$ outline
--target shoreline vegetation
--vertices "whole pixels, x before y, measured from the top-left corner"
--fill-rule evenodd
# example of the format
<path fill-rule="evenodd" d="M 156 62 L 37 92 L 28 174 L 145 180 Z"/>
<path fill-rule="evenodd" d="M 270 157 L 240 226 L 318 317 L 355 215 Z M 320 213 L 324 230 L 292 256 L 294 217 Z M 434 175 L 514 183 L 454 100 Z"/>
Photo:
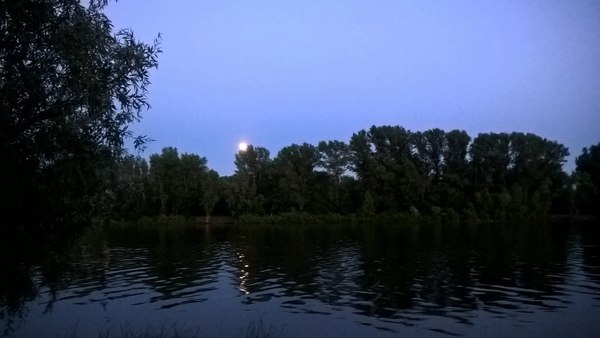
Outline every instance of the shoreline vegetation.
<path fill-rule="evenodd" d="M 181 223 L 185 219 L 194 219 L 195 224 L 221 225 L 228 224 L 305 224 L 424 223 L 454 224 L 459 223 L 502 223 L 514 221 L 587 220 L 597 217 L 600 185 L 600 143 L 584 149 L 576 161 L 577 170 L 569 175 L 561 169 L 569 150 L 562 145 L 533 134 L 513 133 L 480 133 L 474 140 L 464 131 L 454 130 L 447 133 L 439 128 L 416 133 L 399 126 L 373 126 L 353 134 L 348 144 L 341 141 L 321 141 L 317 147 L 306 143 L 284 147 L 273 159 L 266 148 L 250 145 L 234 155 L 236 170 L 233 175 L 222 177 L 208 168 L 206 159 L 195 154 L 179 154 L 176 148 L 165 147 L 161 154 L 151 154 L 149 164 L 143 158 L 125 157 L 115 174 L 123 180 L 111 193 L 109 218 L 148 224 L 153 217 L 161 224 Z"/>
<path fill-rule="evenodd" d="M 550 222 L 573 223 L 598 221 L 600 216 L 594 215 L 545 215 L 541 217 L 530 216 L 522 218 L 488 219 L 484 220 L 476 218 L 465 219 L 456 214 L 441 213 L 437 215 L 422 215 L 401 213 L 389 214 L 381 214 L 368 216 L 352 214 L 348 215 L 331 214 L 325 215 L 317 215 L 305 213 L 287 213 L 275 215 L 246 215 L 238 217 L 225 216 L 221 217 L 215 217 L 208 221 L 203 217 L 168 216 L 163 215 L 150 217 L 144 216 L 136 220 L 112 220 L 104 226 L 111 227 L 136 227 L 185 228 L 194 227 L 198 228 L 211 227 L 245 226 L 260 225 L 289 226 L 311 225 L 346 225 L 350 226 L 361 225 L 387 224 L 406 225 L 443 225 L 478 224 L 524 222 L 534 222 L 541 223 Z"/>
<path fill-rule="evenodd" d="M 233 220 L 229 223 L 195 223 L 199 225 L 207 224 L 212 225 L 230 224 L 243 225 L 261 224 L 276 225 L 296 225 L 343 224 L 355 225 L 366 224 L 438 224 L 442 225 L 447 224 L 457 225 L 463 223 L 469 224 L 500 223 L 526 221 L 536 222 L 559 221 L 581 222 L 594 221 L 599 219 L 600 217 L 595 215 L 545 215 L 541 217 L 530 215 L 525 218 L 488 219 L 482 220 L 477 218 L 465 219 L 456 214 L 441 213 L 437 215 L 412 215 L 403 213 L 389 214 L 381 214 L 370 216 L 352 215 L 337 215 L 339 214 L 324 215 L 298 214 L 288 213 L 290 214 L 261 216 L 251 215 L 247 215 Z"/>
<path fill-rule="evenodd" d="M 122 182 L 110 191 L 108 219 L 135 220 L 145 216 L 176 215 L 198 218 L 198 223 L 223 224 L 360 223 L 377 221 L 410 222 L 488 222 L 530 219 L 540 220 L 560 215 L 576 218 L 597 213 L 600 158 L 600 144 L 585 148 L 578 158 L 576 171 L 568 175 L 561 169 L 569 150 L 562 145 L 533 134 L 513 133 L 484 133 L 473 139 L 464 131 L 456 130 L 448 132 L 438 129 L 415 133 L 400 126 L 374 126 L 353 134 L 349 143 L 338 141 L 322 141 L 316 146 L 307 143 L 283 147 L 273 159 L 266 148 L 251 145 L 234 155 L 236 170 L 233 175 L 221 177 L 207 166 L 207 160 L 195 154 L 179 154 L 176 148 L 165 147 L 161 154 L 151 154 L 149 164 L 141 157 L 125 157 L 115 170 Z"/>
<path fill-rule="evenodd" d="M 166 326 L 155 327 L 151 326 L 147 327 L 138 327 L 128 323 L 123 323 L 119 325 L 112 325 L 101 330 L 96 337 L 101 338 L 109 338 L 113 337 L 126 338 L 191 338 L 212 337 L 211 335 L 204 333 L 201 326 L 188 325 L 176 323 Z M 250 322 L 245 329 L 240 330 L 234 337 L 243 338 L 269 338 L 284 337 L 283 329 L 278 330 L 272 326 L 267 324 L 261 319 L 259 320 Z M 73 328 L 71 331 L 64 334 L 65 337 L 77 337 L 76 328 Z"/>

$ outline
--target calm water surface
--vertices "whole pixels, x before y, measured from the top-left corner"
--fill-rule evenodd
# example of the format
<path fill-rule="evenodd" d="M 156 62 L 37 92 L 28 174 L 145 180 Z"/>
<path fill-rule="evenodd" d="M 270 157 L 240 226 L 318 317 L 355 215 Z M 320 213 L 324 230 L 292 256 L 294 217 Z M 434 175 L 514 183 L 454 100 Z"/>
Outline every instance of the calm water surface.
<path fill-rule="evenodd" d="M 91 232 L 64 253 L 48 257 L 41 263 L 21 264 L 5 269 L 0 286 L 0 334 L 16 337 L 120 335 L 129 332 L 172 332 L 210 337 L 243 336 L 250 328 L 258 327 L 283 337 L 414 336 L 458 335 L 463 336 L 600 336 L 600 224 L 589 224 L 441 226 L 255 226 L 182 229 L 116 229 Z"/>

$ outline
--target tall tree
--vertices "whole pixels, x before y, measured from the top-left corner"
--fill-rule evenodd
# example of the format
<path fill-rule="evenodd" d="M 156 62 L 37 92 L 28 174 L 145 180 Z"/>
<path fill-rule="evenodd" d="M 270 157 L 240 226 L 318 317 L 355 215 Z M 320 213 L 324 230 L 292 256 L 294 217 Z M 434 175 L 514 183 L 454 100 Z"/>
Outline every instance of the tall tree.
<path fill-rule="evenodd" d="M 471 198 L 479 216 L 483 218 L 502 218 L 506 216 L 506 210 L 508 203 L 506 197 L 508 193 L 507 186 L 507 175 L 511 159 L 510 156 L 510 138 L 508 134 L 504 133 L 480 133 L 473 141 L 469 150 L 469 154 L 471 159 L 470 166 L 470 177 L 472 192 Z"/>
<path fill-rule="evenodd" d="M 464 131 L 460 130 L 452 130 L 446 134 L 446 147 L 444 152 L 442 192 L 440 197 L 441 201 L 441 206 L 452 208 L 457 211 L 465 208 L 467 204 L 467 192 L 470 183 L 468 176 L 469 162 L 467 158 L 468 150 L 471 139 L 469 135 Z"/>
<path fill-rule="evenodd" d="M 565 158 L 569 153 L 567 148 L 561 144 L 546 139 L 534 134 L 512 132 L 510 136 L 510 155 L 511 161 L 509 167 L 507 184 L 513 192 L 518 192 L 524 200 L 514 202 L 521 204 L 527 204 L 530 210 L 543 214 L 549 211 L 553 200 L 567 182 L 567 177 L 562 168 Z"/>
<path fill-rule="evenodd" d="M 268 177 L 271 164 L 270 153 L 266 148 L 250 145 L 244 150 L 240 150 L 235 156 L 235 162 L 236 170 L 234 175 L 225 182 L 227 182 L 226 197 L 231 211 L 235 214 L 242 214 L 246 213 L 259 214 L 266 212 L 266 200 L 265 195 L 268 188 Z"/>
<path fill-rule="evenodd" d="M 64 224 L 74 220 L 87 220 L 100 209 L 106 187 L 110 182 L 110 168 L 123 152 L 124 138 L 131 136 L 128 125 L 140 119 L 142 110 L 148 107 L 146 96 L 150 69 L 157 66 L 158 42 L 147 44 L 137 41 L 130 30 L 121 30 L 114 35 L 111 22 L 102 12 L 106 1 L 90 0 L 85 8 L 79 0 L 3 0 L 0 4 L 0 120 L 0 156 L 3 160 L 0 176 L 5 185 L 1 191 L 0 216 L 5 224 L 23 224 L 27 216 L 40 222 L 40 218 L 61 219 L 66 221 L 49 223 Z M 141 146 L 145 141 L 141 136 L 134 143 Z"/>
<path fill-rule="evenodd" d="M 478 190 L 491 190 L 495 192 L 501 191 L 506 185 L 506 177 L 511 160 L 509 151 L 510 147 L 510 136 L 505 133 L 482 133 L 476 137 L 471 145 L 469 152 L 471 159 L 471 168 L 473 169 L 474 181 Z"/>
<path fill-rule="evenodd" d="M 122 158 L 117 165 L 117 170 L 115 171 L 116 179 L 116 183 L 113 190 L 115 195 L 112 205 L 112 217 L 135 218 L 142 216 L 147 210 L 147 190 L 149 186 L 148 176 L 149 172 L 148 164 L 145 159 L 138 156 L 129 155 Z"/>
<path fill-rule="evenodd" d="M 411 135 L 413 150 L 413 158 L 416 165 L 419 170 L 421 175 L 425 180 L 425 192 L 423 202 L 433 206 L 438 207 L 443 203 L 442 178 L 444 158 L 447 146 L 446 133 L 442 130 L 437 128 L 428 130 L 424 132 L 416 132 Z"/>
<path fill-rule="evenodd" d="M 239 176 L 247 176 L 252 185 L 253 184 L 260 186 L 264 179 L 266 179 L 267 172 L 271 162 L 270 153 L 266 148 L 258 146 L 248 145 L 247 150 L 242 150 L 235 154 L 235 159 L 234 163 L 236 167 L 236 171 L 235 174 Z"/>
<path fill-rule="evenodd" d="M 198 214 L 202 194 L 203 184 L 208 171 L 206 158 L 193 154 L 186 153 L 179 155 L 177 149 L 172 147 L 167 147 L 163 149 L 161 154 L 154 154 L 150 156 L 150 180 L 152 184 L 154 194 L 160 202 L 160 214 L 178 214 L 187 215 Z"/>
<path fill-rule="evenodd" d="M 464 130 L 452 130 L 446 134 L 446 142 L 447 146 L 444 153 L 444 163 L 443 170 L 446 177 L 449 175 L 462 176 L 466 176 L 468 165 L 468 161 L 467 156 L 469 143 L 470 145 L 471 138 Z"/>
<path fill-rule="evenodd" d="M 600 206 L 600 143 L 589 147 L 583 148 L 581 155 L 576 158 L 577 188 L 577 205 L 581 213 L 600 214 L 600 209 L 597 207 Z"/>
<path fill-rule="evenodd" d="M 306 143 L 301 145 L 293 144 L 282 149 L 280 151 L 274 160 L 275 169 L 279 175 L 279 187 L 283 195 L 288 202 L 291 210 L 304 211 L 307 204 L 308 204 L 312 189 L 311 184 L 314 177 L 314 168 L 318 165 L 320 157 L 316 147 Z"/>
<path fill-rule="evenodd" d="M 499 134 L 490 133 L 488 134 L 479 134 L 470 147 L 471 165 L 473 185 L 473 197 L 480 214 L 497 218 L 513 215 L 522 215 L 526 213 L 533 213 L 537 215 L 545 215 L 550 209 L 553 201 L 566 182 L 566 176 L 562 170 L 562 166 L 568 153 L 568 149 L 559 143 L 545 139 L 533 134 L 514 133 L 510 134 L 503 133 Z"/>
<path fill-rule="evenodd" d="M 350 142 L 352 153 L 353 166 L 361 182 L 363 192 L 370 190 L 377 211 L 401 211 L 421 202 L 425 189 L 425 182 L 416 165 L 413 156 L 411 137 L 411 132 L 399 126 L 372 126 L 368 132 L 362 131 L 353 135 Z"/>
<path fill-rule="evenodd" d="M 160 204 L 160 214 L 170 214 L 174 209 L 175 201 L 177 192 L 176 191 L 178 177 L 177 173 L 179 170 L 179 163 L 180 161 L 177 149 L 172 147 L 164 147 L 161 154 L 152 154 L 150 157 L 150 177 L 152 184 L 154 196 L 157 198 Z"/>
<path fill-rule="evenodd" d="M 366 130 L 362 130 L 353 134 L 349 144 L 350 152 L 351 168 L 356 174 L 361 182 L 367 181 L 371 176 L 371 172 L 374 168 L 375 164 L 372 147 Z"/>
<path fill-rule="evenodd" d="M 189 154 L 185 153 L 181 155 L 177 172 L 176 199 L 176 203 L 174 207 L 174 213 L 179 214 L 190 215 L 199 213 L 198 207 L 202 196 L 203 184 L 206 178 L 208 171 L 206 158 L 200 156 L 195 154 Z"/>
<path fill-rule="evenodd" d="M 322 141 L 318 143 L 318 148 L 320 155 L 319 166 L 324 169 L 328 176 L 330 181 L 330 198 L 332 201 L 335 208 L 339 210 L 340 206 L 339 193 L 342 176 L 348 171 L 350 163 L 350 148 L 346 143 L 335 140 L 333 141 Z"/>
<path fill-rule="evenodd" d="M 446 133 L 442 130 L 437 128 L 421 132 L 413 133 L 413 140 L 418 158 L 426 176 L 435 181 L 438 181 L 442 175 L 442 166 L 447 146 Z"/>
<path fill-rule="evenodd" d="M 203 208 L 205 215 L 205 221 L 206 223 L 210 222 L 210 218 L 217 203 L 221 197 L 223 192 L 224 186 L 223 182 L 216 171 L 210 169 L 205 176 L 203 181 L 203 185 L 200 204 Z"/>

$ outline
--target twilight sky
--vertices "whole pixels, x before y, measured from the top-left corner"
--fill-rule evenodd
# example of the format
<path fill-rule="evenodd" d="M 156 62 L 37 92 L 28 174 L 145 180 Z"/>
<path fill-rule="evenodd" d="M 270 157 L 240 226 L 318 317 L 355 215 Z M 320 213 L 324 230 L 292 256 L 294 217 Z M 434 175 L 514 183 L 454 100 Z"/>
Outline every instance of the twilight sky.
<path fill-rule="evenodd" d="M 122 0 L 110 4 L 106 11 L 116 28 L 131 28 L 140 40 L 150 42 L 160 32 L 163 38 L 158 70 L 153 71 L 149 96 L 151 108 L 132 130 L 155 138 L 144 154 L 159 153 L 164 146 L 175 146 L 181 152 L 195 153 L 207 158 L 209 167 L 224 175 L 232 175 L 237 144 L 242 141 L 269 149 L 273 158 L 282 147 L 296 143 L 335 139 L 348 142 L 353 133 L 374 125 L 400 125 L 415 132 L 438 127 L 445 130 L 465 129 L 473 139 L 480 132 L 531 132 L 566 145 L 572 154 L 566 170 L 574 169 L 573 159 L 584 147 L 600 142 L 600 1 L 591 0 L 415 1 L 385 0 L 354 1 L 350 0 Z"/>

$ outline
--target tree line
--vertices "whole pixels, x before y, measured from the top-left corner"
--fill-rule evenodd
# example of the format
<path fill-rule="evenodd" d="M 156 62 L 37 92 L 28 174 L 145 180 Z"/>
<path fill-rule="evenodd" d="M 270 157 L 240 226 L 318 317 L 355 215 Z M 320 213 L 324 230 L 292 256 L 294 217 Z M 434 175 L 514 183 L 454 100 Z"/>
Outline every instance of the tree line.
<path fill-rule="evenodd" d="M 220 177 L 217 172 L 208 168 L 206 159 L 196 154 L 179 154 L 176 148 L 167 147 L 159 154 L 151 154 L 149 163 L 141 157 L 127 156 L 118 165 L 119 184 L 110 193 L 114 205 L 113 212 L 121 217 L 164 214 L 171 215 L 272 215 L 291 212 L 318 214 L 358 214 L 366 216 L 384 213 L 432 214 L 474 217 L 481 219 L 504 219 L 513 217 L 540 216 L 550 214 L 597 213 L 600 158 L 600 144 L 585 148 L 576 161 L 576 171 L 570 175 L 561 169 L 569 152 L 564 145 L 530 133 L 483 133 L 472 139 L 465 131 L 433 129 L 422 132 L 413 132 L 400 126 L 373 126 L 353 134 L 348 143 L 336 140 L 320 142 L 316 145 L 305 143 L 285 146 L 272 158 L 268 149 L 252 145 L 234 155 L 235 171 L 233 175 Z"/>

